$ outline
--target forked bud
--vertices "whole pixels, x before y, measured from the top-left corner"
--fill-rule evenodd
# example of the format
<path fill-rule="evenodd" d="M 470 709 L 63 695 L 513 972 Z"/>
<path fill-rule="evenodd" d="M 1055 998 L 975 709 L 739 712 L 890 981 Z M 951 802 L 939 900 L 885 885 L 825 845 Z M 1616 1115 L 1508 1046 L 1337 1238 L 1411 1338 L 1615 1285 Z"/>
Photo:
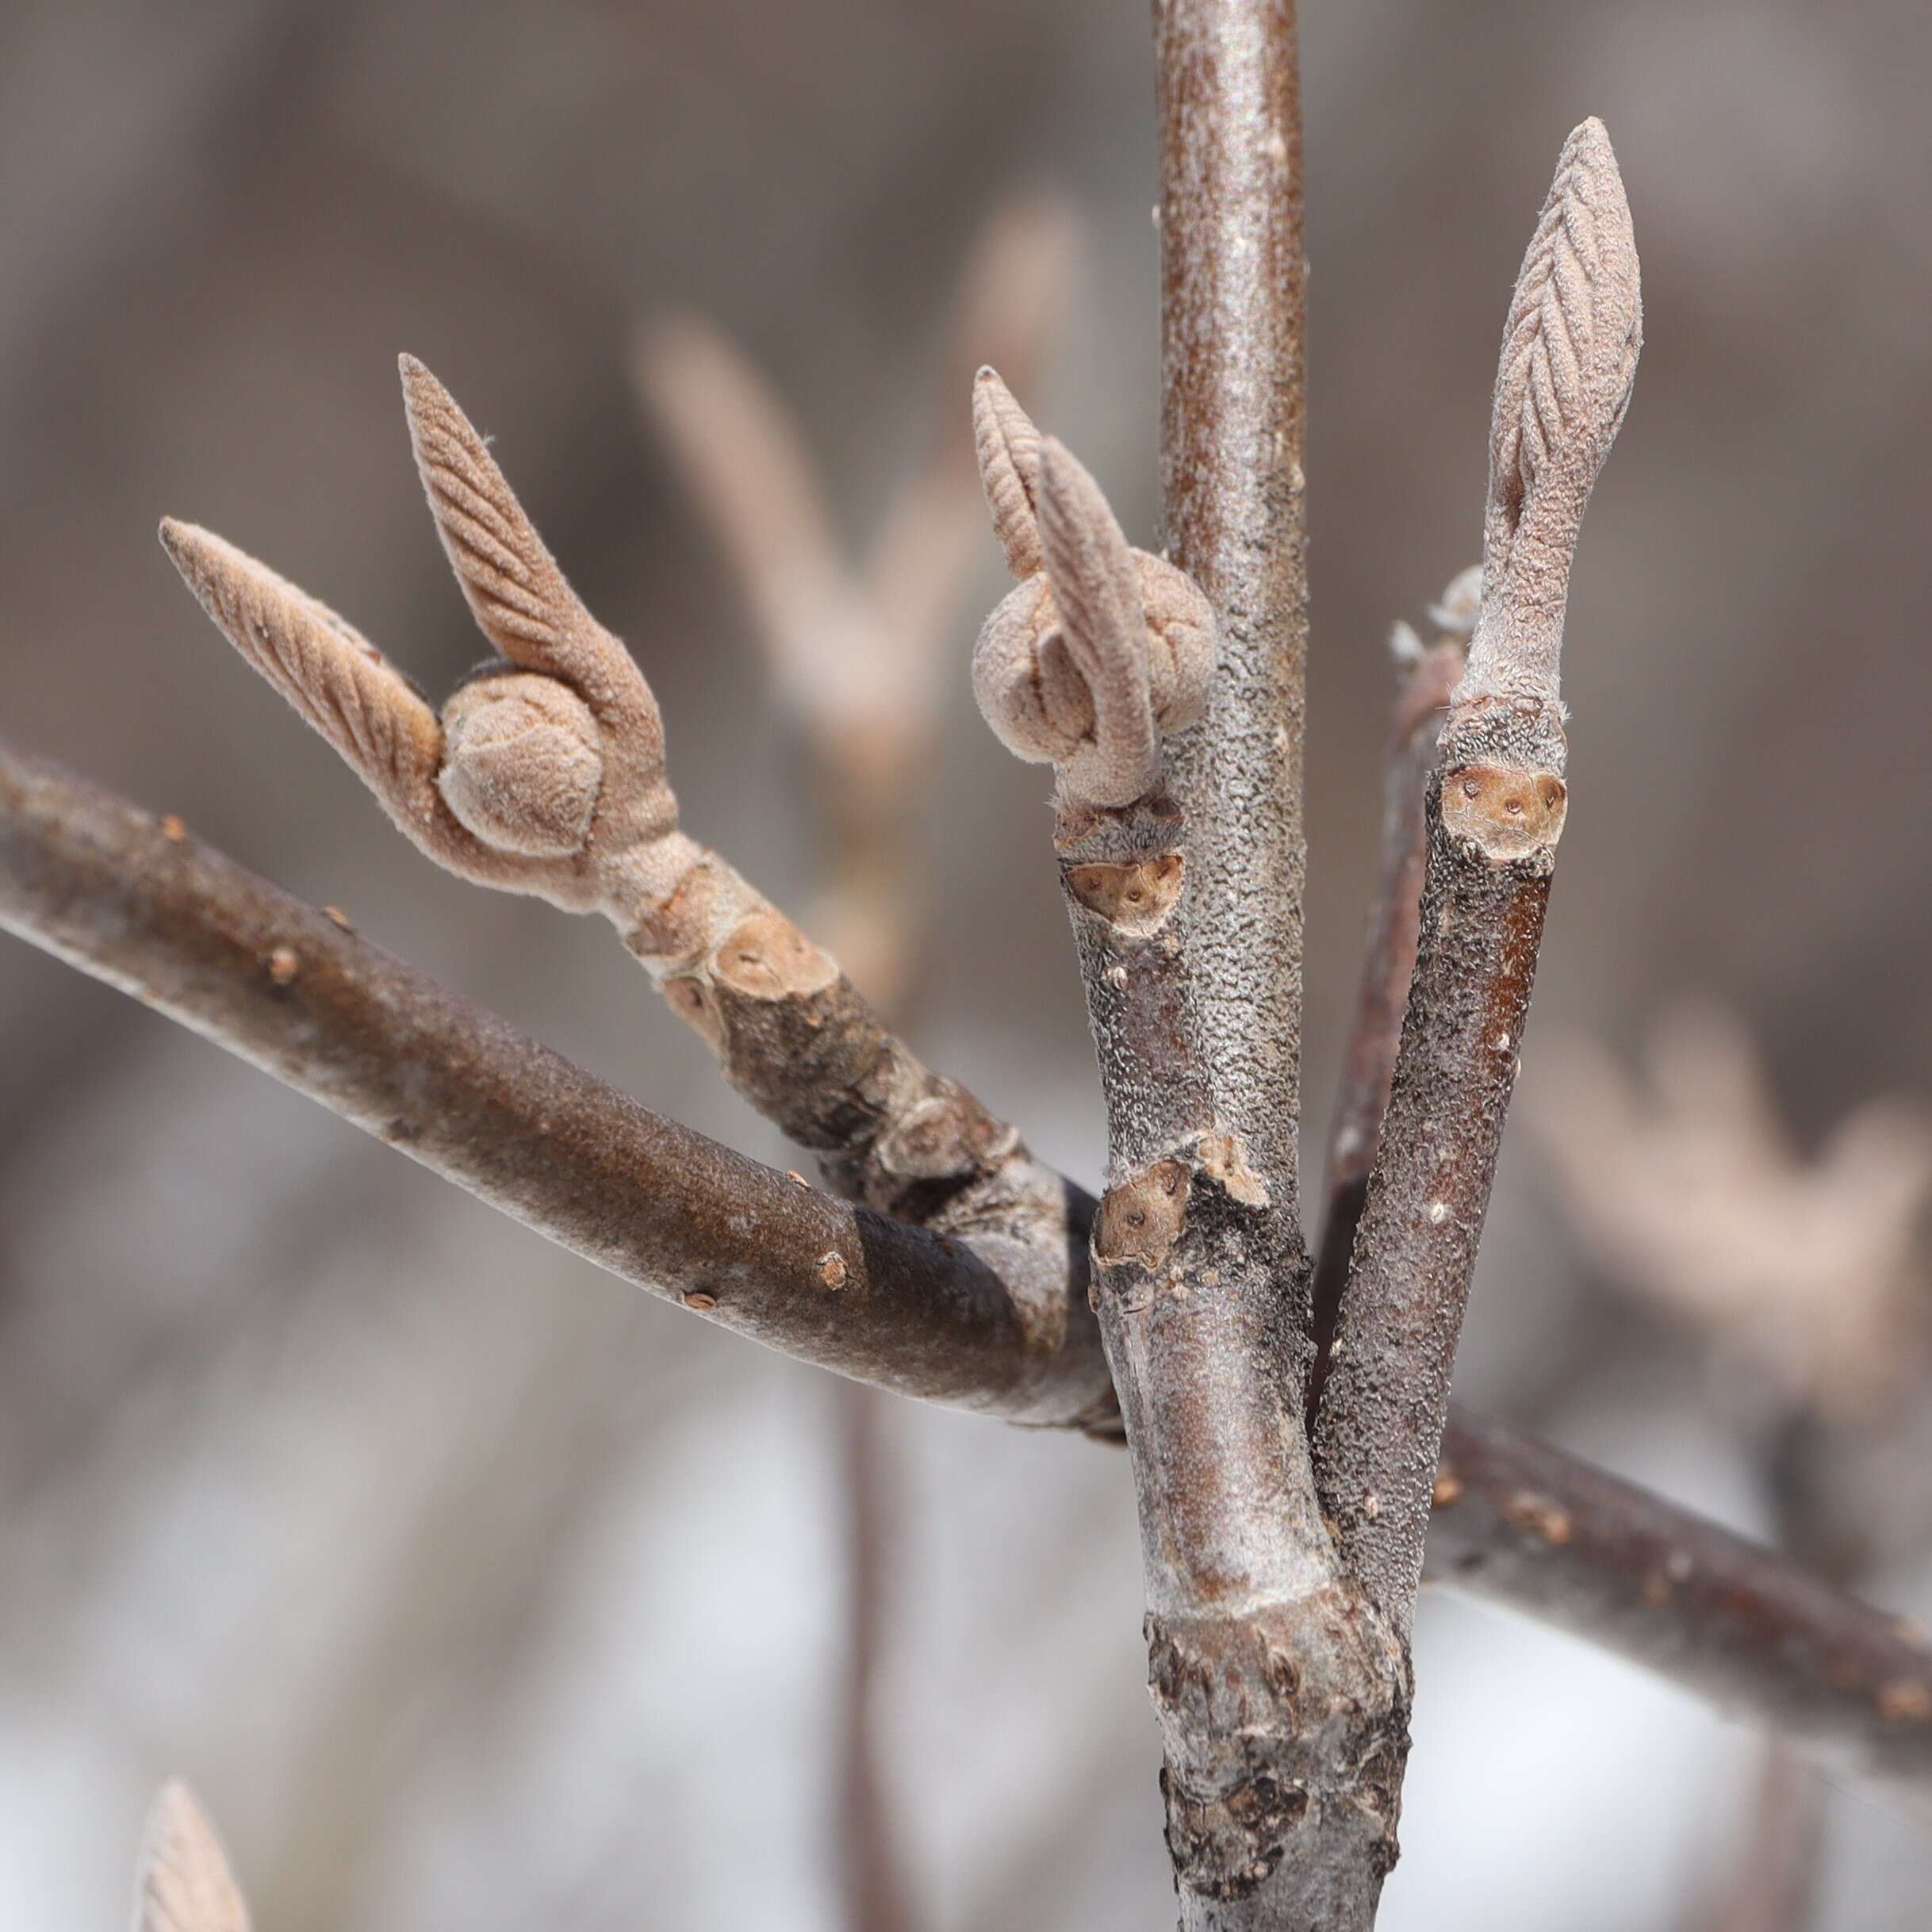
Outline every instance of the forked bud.
<path fill-rule="evenodd" d="M 1192 580 L 1163 559 L 1130 547 L 1095 480 L 1061 444 L 1043 436 L 990 368 L 975 379 L 975 438 L 995 531 L 1020 582 L 988 618 L 973 656 L 975 696 L 995 734 L 1021 758 L 1055 765 L 1064 796 L 1094 807 L 1122 808 L 1148 794 L 1160 777 L 1161 735 L 1195 722 L 1204 711 L 1216 654 L 1213 609 Z"/>

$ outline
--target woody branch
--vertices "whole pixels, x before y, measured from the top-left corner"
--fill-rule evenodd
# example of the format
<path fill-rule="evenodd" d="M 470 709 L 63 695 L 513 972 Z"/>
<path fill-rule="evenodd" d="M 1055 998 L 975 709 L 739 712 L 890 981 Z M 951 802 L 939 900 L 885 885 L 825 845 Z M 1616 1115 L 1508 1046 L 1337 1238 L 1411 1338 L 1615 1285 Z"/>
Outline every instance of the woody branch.
<path fill-rule="evenodd" d="M 1067 1183 L 1070 1238 L 1062 1253 L 1064 1338 L 1039 1354 L 997 1277 L 967 1248 L 838 1202 L 656 1115 L 196 839 L 188 830 L 0 745 L 0 925 L 189 1026 L 526 1225 L 643 1289 L 790 1354 L 898 1391 L 1018 1420 L 1071 1424 L 1113 1408 L 1097 1328 L 1084 1315 L 1089 1198 Z M 1788 1732 L 1831 1769 L 1888 1784 L 1932 1807 L 1932 1657 L 1907 1627 L 1685 1511 L 1466 1410 L 1451 1413 L 1429 1544 L 1430 1567 L 1443 1581 L 1604 1644 L 1762 1727 Z M 826 1292 L 832 1255 L 861 1261 L 838 1292 Z"/>

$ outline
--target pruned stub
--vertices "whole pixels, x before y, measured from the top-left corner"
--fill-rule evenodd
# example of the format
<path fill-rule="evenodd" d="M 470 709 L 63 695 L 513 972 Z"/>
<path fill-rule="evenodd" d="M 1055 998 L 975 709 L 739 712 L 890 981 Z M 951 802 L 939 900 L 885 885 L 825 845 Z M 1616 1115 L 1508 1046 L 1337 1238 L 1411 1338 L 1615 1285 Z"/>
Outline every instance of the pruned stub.
<path fill-rule="evenodd" d="M 1566 788 L 1563 779 L 1554 771 L 1478 761 L 1459 765 L 1443 773 L 1441 793 L 1441 819 L 1445 830 L 1453 838 L 1472 843 L 1489 859 L 1505 864 L 1552 851 L 1560 837 L 1566 813 Z"/>

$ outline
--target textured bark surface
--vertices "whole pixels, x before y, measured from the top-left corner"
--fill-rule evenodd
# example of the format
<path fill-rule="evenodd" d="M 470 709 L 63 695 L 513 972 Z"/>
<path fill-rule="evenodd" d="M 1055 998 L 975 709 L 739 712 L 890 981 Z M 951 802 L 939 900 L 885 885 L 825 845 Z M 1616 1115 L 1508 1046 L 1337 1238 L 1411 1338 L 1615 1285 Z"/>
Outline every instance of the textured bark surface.
<path fill-rule="evenodd" d="M 1629 210 L 1606 130 L 1592 119 L 1567 139 L 1520 272 L 1505 328 L 1494 401 L 1481 586 L 1466 670 L 1454 693 L 1428 799 L 1426 876 L 1417 927 L 1417 955 L 1377 1152 L 1353 1240 L 1313 1435 L 1322 1503 L 1338 1534 L 1347 1574 L 1364 1588 L 1406 1652 L 1458 1342 L 1518 1062 L 1558 840 L 1568 810 L 1559 658 L 1571 563 L 1589 493 L 1628 405 L 1642 337 L 1639 274 Z M 1365 1059 L 1387 1035 L 1370 1012 L 1358 1025 Z"/>
<path fill-rule="evenodd" d="M 1163 783 L 1125 811 L 1063 811 L 1056 838 L 1109 1112 L 1109 1187 L 1095 1221 L 1093 1281 L 1137 1485 L 1148 1616 L 1150 1680 L 1163 1741 L 1163 1787 L 1182 1922 L 1186 1928 L 1368 1927 L 1396 1848 L 1396 1778 L 1407 1744 L 1407 1666 L 1391 1630 L 1344 1574 L 1317 1505 L 1302 1411 L 1311 1351 L 1296 1157 L 1303 849 L 1300 817 L 1305 588 L 1301 466 L 1303 402 L 1300 125 L 1293 6 L 1168 0 L 1155 10 L 1162 159 L 1163 470 L 1170 553 L 1213 607 L 1219 654 L 1204 721 L 1169 741 Z"/>
<path fill-rule="evenodd" d="M 1443 641 L 1428 652 L 1406 678 L 1397 700 L 1386 762 L 1381 876 L 1372 907 L 1358 1000 L 1329 1139 L 1325 1175 L 1326 1200 L 1313 1286 L 1313 1332 L 1317 1355 L 1307 1401 L 1311 1417 L 1319 1405 L 1344 1283 L 1390 1094 L 1417 948 L 1420 903 L 1428 853 L 1426 804 L 1450 698 L 1465 661 L 1460 641 Z"/>
<path fill-rule="evenodd" d="M 1163 1794 L 1183 1924 L 1204 1927 L 1367 1925 L 1394 1850 L 1393 1765 L 1406 1747 L 1406 1667 L 1386 1627 L 1340 1572 L 1317 1508 L 1300 1410 L 1305 1341 L 1286 1311 L 1281 1284 L 1298 1279 L 1301 1251 L 1241 1141 L 1217 1123 L 1187 959 L 1194 903 L 1179 849 L 1188 829 L 1169 800 L 1160 795 L 1121 813 L 1062 812 L 1057 842 L 1108 1109 L 1110 1182 L 1094 1223 L 1093 1290 L 1120 1401 L 1137 1486 L 1148 1613 L 1150 1682 L 1163 1739 Z"/>
<path fill-rule="evenodd" d="M 1295 1217 L 1305 854 L 1301 815 L 1307 605 L 1303 456 L 1305 397 L 1302 163 L 1295 10 L 1290 0 L 1162 0 L 1155 10 L 1161 178 L 1163 477 L 1169 556 L 1206 592 L 1219 620 L 1221 662 L 1206 721 L 1169 746 L 1168 786 L 1190 823 L 1198 971 L 1194 988 L 1217 1117 L 1243 1140 L 1284 1217 Z"/>

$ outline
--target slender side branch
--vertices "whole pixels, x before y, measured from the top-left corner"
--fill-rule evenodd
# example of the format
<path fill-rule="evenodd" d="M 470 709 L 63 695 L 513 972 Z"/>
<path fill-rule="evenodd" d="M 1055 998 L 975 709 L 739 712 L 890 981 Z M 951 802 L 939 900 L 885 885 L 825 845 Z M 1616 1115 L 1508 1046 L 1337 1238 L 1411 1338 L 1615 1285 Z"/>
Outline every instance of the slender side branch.
<path fill-rule="evenodd" d="M 1454 1356 L 1520 1046 L 1566 791 L 1558 662 L 1570 563 L 1589 490 L 1627 404 L 1641 332 L 1638 271 L 1627 207 L 1607 134 L 1592 120 L 1566 143 L 1511 308 L 1498 378 L 1481 604 L 1468 662 L 1443 731 L 1441 770 L 1430 788 L 1428 859 L 1417 958 L 1386 1125 L 1356 1238 L 1315 1438 L 1324 1503 L 1340 1531 L 1345 1561 L 1398 1631 L 1409 1630 Z"/>
<path fill-rule="evenodd" d="M 168 824 L 0 745 L 0 924 L 182 1022 L 517 1219 L 634 1283 L 792 1355 L 899 1391 L 1037 1424 L 1077 1424 L 1111 1410 L 1111 1390 L 1084 1292 L 1084 1202 L 1060 1185 L 1069 1236 L 1055 1254 L 992 1226 L 971 1245 L 838 1202 L 654 1114 Z"/>
<path fill-rule="evenodd" d="M 1086 1309 L 1085 1236 L 1094 1203 L 1066 1183 L 1071 1239 L 1045 1303 L 1006 1290 L 965 1248 L 842 1206 L 648 1112 L 188 835 L 0 742 L 0 925 L 247 1059 L 533 1229 L 652 1292 L 837 1371 L 1001 1418 L 1103 1425 L 1112 1405 L 1098 1332 Z M 1568 1456 L 1465 1411 L 1451 1414 L 1429 1545 L 1431 1567 L 1445 1581 L 1611 1647 L 1754 1723 L 1789 1731 L 1825 1763 L 1932 1804 L 1932 1658 L 1903 1624 L 1808 1577 L 1783 1559 Z M 845 1286 L 832 1290 L 826 1261 L 847 1263 Z"/>
<path fill-rule="evenodd" d="M 1922 1632 L 1818 1579 L 1782 1557 L 1584 1462 L 1459 1407 L 1445 1439 L 1428 1540 L 1429 1572 L 1447 1585 L 1562 1628 L 1646 1666 L 1732 1713 L 1781 1732 L 1829 1772 L 1879 1784 L 1918 1815 L 1932 1817 L 1932 1654 Z"/>
<path fill-rule="evenodd" d="M 1432 1489 L 1427 1574 L 1447 1585 L 1525 1613 L 1607 1647 L 1773 1730 L 1828 1769 L 1884 1783 L 1917 1810 L 1932 1808 L 1932 1658 L 1918 1633 L 1763 1548 L 1493 1420 L 1452 1404 Z M 1416 642 L 1390 753 L 1383 878 L 1332 1144 L 1321 1271 L 1347 1257 L 1351 1198 L 1375 1158 L 1398 1042 L 1387 1022 L 1388 1002 L 1409 979 L 1416 953 L 1416 903 L 1428 837 L 1417 737 L 1433 747 L 1434 727 L 1403 730 L 1434 690 L 1470 626 L 1464 573 L 1432 611 L 1442 636 L 1428 653 Z"/>

